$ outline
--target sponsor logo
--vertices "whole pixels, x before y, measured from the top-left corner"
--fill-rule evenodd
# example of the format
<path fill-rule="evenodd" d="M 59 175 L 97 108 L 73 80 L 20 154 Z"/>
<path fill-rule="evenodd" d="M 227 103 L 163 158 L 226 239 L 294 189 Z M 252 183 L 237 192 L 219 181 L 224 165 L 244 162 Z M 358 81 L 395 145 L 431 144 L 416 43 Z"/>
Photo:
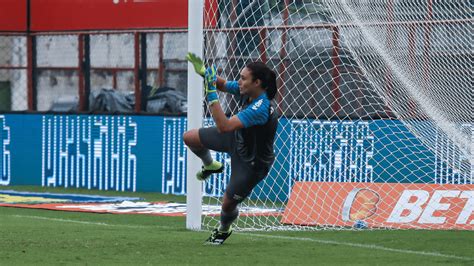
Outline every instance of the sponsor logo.
<path fill-rule="evenodd" d="M 351 122 L 321 121 L 317 120 L 313 121 L 293 120 L 291 123 L 290 144 L 290 167 L 289 171 L 290 181 L 290 190 L 294 181 L 344 182 L 374 182 L 373 174 L 374 136 L 373 132 L 369 129 L 369 123 L 363 121 Z"/>
<path fill-rule="evenodd" d="M 390 223 L 398 223 L 439 224 L 441 225 L 446 223 L 449 214 L 456 218 L 455 224 L 461 225 L 466 224 L 474 225 L 474 219 L 470 219 L 470 217 L 473 213 L 474 209 L 474 190 L 470 191 L 452 190 L 436 190 L 432 191 L 422 190 L 404 190 L 386 221 Z M 451 198 L 466 199 L 466 201 L 460 212 L 449 211 L 456 207 L 448 200 Z"/>
<path fill-rule="evenodd" d="M 72 210 L 94 212 L 102 212 L 120 214 L 148 214 L 153 215 L 176 216 L 186 216 L 186 204 L 182 203 L 176 203 L 156 202 L 152 203 L 148 202 L 134 202 L 126 201 L 121 203 L 105 204 L 64 204 L 58 205 L 54 208 L 61 210 Z M 246 207 L 239 208 L 240 215 L 247 216 L 257 216 L 278 214 L 279 210 L 271 208 Z M 218 205 L 203 205 L 203 215 L 215 216 L 220 215 L 222 206 Z"/>
<path fill-rule="evenodd" d="M 140 198 L 134 197 L 115 197 L 105 196 L 91 195 L 69 194 L 44 193 L 36 192 L 23 192 L 8 190 L 0 190 L 0 204 L 15 204 L 12 206 L 19 206 L 17 204 L 29 204 L 65 202 L 70 202 L 68 203 L 77 202 L 118 202 L 136 200 L 140 200 Z"/>
<path fill-rule="evenodd" d="M 459 128 L 460 132 L 465 136 L 471 137 L 471 151 L 466 150 L 461 151 L 452 140 L 447 137 L 446 134 L 438 133 L 436 135 L 434 144 L 436 156 L 434 156 L 434 182 L 438 184 L 463 184 L 467 183 L 474 184 L 474 159 L 474 147 L 472 143 L 474 143 L 474 124 L 461 124 Z"/>
<path fill-rule="evenodd" d="M 62 199 L 55 199 L 43 197 L 33 196 L 20 196 L 14 195 L 0 194 L 0 203 L 7 203 L 11 204 L 12 203 L 30 203 L 28 204 L 35 203 L 41 203 L 60 202 L 67 202 L 70 200 Z"/>
<path fill-rule="evenodd" d="M 243 200 L 244 198 L 242 196 L 235 194 L 234 193 L 233 198 L 234 200 L 239 201 Z"/>
<path fill-rule="evenodd" d="M 262 104 L 263 103 L 263 99 L 261 99 L 255 103 L 251 108 L 254 110 L 258 110 Z"/>
<path fill-rule="evenodd" d="M 90 189 L 95 188 L 101 190 L 119 190 L 136 191 L 137 163 L 137 157 L 135 151 L 138 130 L 137 123 L 133 121 L 131 117 L 119 116 L 43 116 L 42 127 L 42 186 L 82 187 Z"/>
<path fill-rule="evenodd" d="M 346 198 L 342 210 L 342 219 L 345 221 L 351 221 L 364 220 L 370 217 L 376 213 L 377 209 L 377 203 L 379 202 L 380 198 L 379 194 L 373 190 L 367 189 L 353 189 Z"/>
<path fill-rule="evenodd" d="M 163 136 L 162 187 L 162 193 L 183 195 L 186 194 L 186 160 L 187 150 L 181 136 L 183 135 L 187 127 L 187 120 L 180 118 L 164 117 Z M 225 169 L 223 173 L 215 174 L 210 177 L 207 181 L 203 183 L 203 196 L 210 196 L 221 197 L 230 179 L 231 169 L 230 158 L 229 154 L 222 152 L 216 152 L 211 150 L 211 156 L 225 165 Z M 204 127 L 214 126 L 213 119 L 204 119 Z"/>
<path fill-rule="evenodd" d="M 136 214 L 162 216 L 186 216 L 186 203 L 176 203 L 156 202 L 152 203 L 148 202 L 141 202 L 123 201 L 120 203 L 60 203 L 26 204 L 9 204 L 0 202 L 0 206 L 9 207 L 14 207 L 36 209 L 56 210 L 78 212 L 104 213 L 121 214 Z M 280 214 L 281 210 L 272 208 L 250 207 L 244 207 L 239 208 L 240 216 L 275 216 Z M 221 205 L 203 205 L 203 215 L 214 216 L 220 215 L 221 209 Z"/>
<path fill-rule="evenodd" d="M 474 185 L 468 184 L 464 185 L 450 184 L 441 185 L 435 184 L 370 183 L 303 182 L 296 182 L 282 218 L 282 223 L 288 223 L 306 225 L 319 225 L 356 226 L 361 223 L 369 227 L 412 228 L 441 229 L 459 229 L 474 230 Z"/>
<path fill-rule="evenodd" d="M 0 156 L 0 185 L 9 185 L 11 178 L 11 156 L 9 148 L 10 148 L 10 128 L 6 124 L 5 116 L 0 114 L 0 143 L 1 147 Z"/>
<path fill-rule="evenodd" d="M 162 155 L 163 153 L 162 168 L 162 193 L 171 194 L 184 195 L 186 192 L 186 147 L 181 137 L 185 132 L 187 125 L 187 120 L 179 118 L 169 118 L 165 117 L 163 125 L 163 148 Z"/>

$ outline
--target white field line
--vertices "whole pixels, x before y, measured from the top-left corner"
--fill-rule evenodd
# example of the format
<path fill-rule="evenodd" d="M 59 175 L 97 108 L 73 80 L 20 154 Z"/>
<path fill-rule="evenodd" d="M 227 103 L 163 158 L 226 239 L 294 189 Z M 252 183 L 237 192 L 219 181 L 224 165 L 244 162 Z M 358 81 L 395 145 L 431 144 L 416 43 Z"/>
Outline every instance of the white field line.
<path fill-rule="evenodd" d="M 260 234 L 256 233 L 249 233 L 237 232 L 238 235 L 250 237 L 278 239 L 282 240 L 303 241 L 316 243 L 330 245 L 335 245 L 366 249 L 407 254 L 442 258 L 464 260 L 474 260 L 474 257 L 466 257 L 446 254 L 435 252 L 420 251 L 405 249 L 399 249 L 386 247 L 377 245 L 346 242 L 311 238 L 284 236 Z M 104 222 L 94 222 L 77 220 L 37 216 L 19 215 L 8 215 L 13 217 L 24 218 L 53 221 L 71 223 L 90 225 L 95 225 L 113 227 L 118 227 L 138 229 L 149 229 L 153 228 L 172 229 L 177 229 L 173 227 L 156 225 L 152 226 L 127 225 L 103 223 Z"/>
<path fill-rule="evenodd" d="M 112 224 L 100 222 L 96 222 L 77 220 L 68 219 L 56 218 L 44 217 L 40 216 L 18 215 L 10 215 L 8 216 L 23 218 L 42 220 L 55 221 L 59 222 L 72 223 L 88 225 L 94 225 L 112 227 L 119 227 L 137 229 L 150 229 L 154 228 L 169 229 L 175 229 L 177 228 L 167 226 L 157 225 L 144 226 L 136 225 L 113 224 Z"/>
<path fill-rule="evenodd" d="M 465 257 L 434 252 L 418 251 L 406 249 L 399 249 L 370 244 L 363 244 L 347 242 L 319 239 L 310 238 L 294 237 L 289 236 L 267 235 L 263 234 L 243 233 L 237 233 L 240 235 L 244 235 L 252 237 L 268 238 L 286 240 L 292 240 L 312 242 L 316 243 L 332 245 L 336 245 L 367 249 L 408 254 L 427 256 L 435 257 L 456 259 L 463 260 L 474 260 L 474 257 Z"/>

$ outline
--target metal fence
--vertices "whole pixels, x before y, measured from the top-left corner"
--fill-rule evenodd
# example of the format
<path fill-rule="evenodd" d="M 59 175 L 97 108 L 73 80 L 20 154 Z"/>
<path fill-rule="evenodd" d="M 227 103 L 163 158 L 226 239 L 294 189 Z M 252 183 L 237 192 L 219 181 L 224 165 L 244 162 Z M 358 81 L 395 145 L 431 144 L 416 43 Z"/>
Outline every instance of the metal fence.
<path fill-rule="evenodd" d="M 132 96 L 135 103 L 133 112 L 145 112 L 147 86 L 158 87 L 171 87 L 186 94 L 186 77 L 187 65 L 184 59 L 187 49 L 187 30 L 154 30 L 152 31 L 118 31 L 46 33 L 16 33 L 0 32 L 0 110 L 4 112 L 13 111 L 38 111 L 42 112 L 53 111 L 55 106 L 68 106 L 78 112 L 91 112 L 90 94 L 99 89 L 112 89 Z"/>
<path fill-rule="evenodd" d="M 147 102 L 149 87 L 171 87 L 185 95 L 187 91 L 187 64 L 184 58 L 187 51 L 187 29 L 171 30 L 152 30 L 16 33 L 0 32 L 0 110 L 5 112 L 12 111 L 47 112 L 76 112 L 81 113 L 96 112 L 91 105 L 91 95 L 103 89 L 109 89 L 127 95 L 133 105 L 130 112 L 137 113 L 151 113 L 147 108 Z M 233 49 L 233 55 L 225 57 L 232 65 L 241 63 L 238 58 L 249 60 L 260 60 L 270 65 L 278 73 L 279 105 L 284 116 L 334 117 L 335 113 L 342 117 L 364 117 L 368 112 L 385 118 L 386 111 L 381 102 L 369 103 L 362 102 L 370 92 L 357 82 L 361 77 L 356 65 L 348 69 L 350 56 L 341 48 L 339 30 L 335 25 L 322 23 L 304 27 L 284 25 L 271 27 L 248 28 L 242 29 L 237 28 L 228 30 L 255 32 L 255 38 L 251 43 L 256 43 L 256 53 L 247 54 L 239 49 Z M 287 51 L 293 43 L 289 39 L 298 40 L 299 34 L 320 36 L 323 40 L 314 55 L 305 58 Z M 291 78 L 298 69 L 303 69 L 309 73 L 317 73 L 321 78 L 314 80 L 307 76 L 307 80 L 295 83 Z M 215 44 L 225 48 L 234 45 L 231 40 L 226 39 L 221 43 Z M 238 72 L 223 70 L 229 78 L 238 78 Z M 223 102 L 223 108 L 229 112 L 234 109 L 229 102 Z M 369 111 L 359 113 L 363 105 L 373 108 Z M 328 98 L 318 103 L 305 99 Z M 304 67 L 288 63 L 295 61 L 308 66 Z M 317 63 L 321 68 L 313 69 L 316 61 L 326 63 Z M 307 92 L 313 92 L 307 97 L 299 97 Z M 206 42 L 216 41 L 211 38 L 206 38 Z M 212 30 L 205 34 L 212 35 Z M 350 95 L 357 95 L 355 100 Z M 282 101 L 285 96 L 289 101 Z M 356 79 L 350 75 L 357 75 Z"/>
<path fill-rule="evenodd" d="M 185 95 L 187 91 L 187 64 L 184 58 L 187 51 L 187 29 L 170 30 L 146 30 L 63 32 L 16 33 L 0 32 L 0 110 L 4 112 L 17 111 L 42 112 L 96 112 L 91 106 L 91 95 L 102 89 L 108 89 L 122 93 L 133 99 L 132 113 L 147 113 L 146 101 L 150 87 L 171 87 Z M 276 29 L 280 34 L 271 34 L 271 29 L 261 28 L 253 42 L 260 43 L 257 54 L 247 55 L 246 59 L 261 60 L 271 65 L 279 74 L 279 83 L 281 94 L 286 94 L 287 90 L 282 87 L 295 86 L 290 82 L 285 82 L 292 73 L 286 63 L 293 55 L 287 55 L 282 47 L 288 45 L 286 33 L 290 34 L 294 30 L 303 32 L 309 29 L 290 29 L 283 25 Z M 332 34 L 327 35 L 327 60 L 336 68 L 328 73 L 330 88 L 315 89 L 332 98 L 328 103 L 327 110 L 340 109 L 339 75 L 342 70 L 339 66 L 345 55 L 339 55 L 339 36 L 333 26 L 325 25 Z M 274 48 L 282 59 L 278 61 L 266 59 L 273 51 L 269 48 Z M 279 38 L 284 38 L 281 47 L 265 47 L 267 43 L 276 43 Z M 318 86 L 318 84 L 301 84 L 303 90 L 309 86 Z M 235 56 L 227 58 L 232 62 L 239 52 L 234 51 Z M 232 79 L 235 73 L 228 73 Z M 295 107 L 295 113 L 302 108 Z M 226 42 L 219 45 L 231 45 Z M 292 108 L 286 108 L 290 113 Z"/>
<path fill-rule="evenodd" d="M 17 33 L 0 32 L 0 112 L 18 111 L 41 112 L 94 112 L 90 101 L 95 92 L 105 88 L 127 95 L 133 104 L 130 113 L 151 113 L 147 108 L 149 87 L 172 87 L 185 96 L 187 91 L 187 64 L 184 58 L 187 51 L 187 29 L 151 30 Z M 231 55 L 224 55 L 225 59 L 213 54 L 211 61 L 228 60 L 229 66 L 240 65 L 242 60 L 262 60 L 277 71 L 278 77 L 280 107 L 286 117 L 341 118 L 379 118 L 392 117 L 391 111 L 373 91 L 345 46 L 340 31 L 347 30 L 330 23 L 322 23 L 303 26 L 288 25 L 219 29 L 223 32 L 253 32 L 253 41 L 244 43 L 254 44 L 253 52 L 246 54 L 244 50 L 233 47 Z M 398 47 L 408 50 L 413 61 L 423 60 L 426 48 L 440 46 L 435 42 L 416 44 L 415 40 L 422 39 L 426 32 L 415 30 L 425 24 L 407 24 L 409 36 L 398 36 L 409 45 Z M 206 30 L 206 42 L 215 42 L 214 47 L 226 48 L 235 46 L 229 38 L 211 38 L 214 30 Z M 469 56 L 458 57 L 456 51 L 447 51 L 432 60 L 448 56 L 463 66 L 459 71 L 468 71 Z M 229 70 L 223 69 L 228 78 L 238 78 L 237 66 Z M 317 45 L 303 43 L 310 35 L 319 40 Z M 309 74 L 303 80 L 291 79 L 302 71 Z M 388 72 L 385 76 L 387 91 L 391 89 L 390 76 Z M 234 108 L 227 106 L 222 106 L 228 111 Z M 455 22 L 464 26 L 466 21 Z M 297 49 L 305 49 L 304 53 Z"/>

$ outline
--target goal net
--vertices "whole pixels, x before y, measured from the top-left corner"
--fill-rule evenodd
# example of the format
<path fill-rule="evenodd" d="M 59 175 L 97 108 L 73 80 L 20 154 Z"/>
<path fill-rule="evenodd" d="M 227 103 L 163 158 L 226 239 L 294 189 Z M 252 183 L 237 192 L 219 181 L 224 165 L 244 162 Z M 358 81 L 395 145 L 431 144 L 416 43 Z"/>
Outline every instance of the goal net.
<path fill-rule="evenodd" d="M 280 116 L 278 133 L 275 144 L 276 159 L 267 178 L 256 187 L 250 197 L 240 206 L 241 213 L 235 228 L 242 230 L 314 229 L 331 228 L 389 228 L 474 229 L 473 125 L 472 56 L 472 15 L 470 1 L 426 0 L 403 1 L 391 0 L 207 0 L 210 7 L 204 11 L 205 21 L 215 21 L 204 28 L 204 57 L 208 65 L 215 64 L 221 76 L 231 80 L 239 79 L 240 70 L 251 61 L 263 61 L 276 71 L 279 92 L 276 99 Z M 226 172 L 214 176 L 204 184 L 204 202 L 213 205 L 219 203 L 230 178 L 230 160 L 225 154 L 214 154 L 217 159 L 225 163 Z M 220 101 L 228 116 L 239 112 L 236 100 L 231 95 L 219 94 Z M 204 214 L 203 227 L 214 228 L 220 217 Z M 206 110 L 206 126 L 213 121 Z"/>

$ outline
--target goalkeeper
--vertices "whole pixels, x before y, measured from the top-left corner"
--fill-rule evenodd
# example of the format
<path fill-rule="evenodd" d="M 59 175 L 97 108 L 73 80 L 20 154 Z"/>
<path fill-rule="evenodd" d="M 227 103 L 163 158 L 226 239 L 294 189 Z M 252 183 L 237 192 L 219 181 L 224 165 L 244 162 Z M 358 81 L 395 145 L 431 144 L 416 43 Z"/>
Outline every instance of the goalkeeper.
<path fill-rule="evenodd" d="M 241 70 L 239 81 L 228 81 L 216 75 L 216 67 L 212 66 L 206 69 L 202 60 L 190 52 L 185 58 L 193 65 L 196 72 L 204 78 L 206 96 L 216 127 L 193 129 L 184 133 L 184 141 L 191 151 L 199 157 L 203 162 L 202 170 L 197 173 L 197 179 L 204 181 L 212 174 L 222 172 L 224 168 L 222 163 L 213 160 L 209 150 L 229 153 L 231 160 L 231 174 L 230 181 L 224 194 L 220 219 L 220 226 L 214 230 L 207 240 L 210 244 L 221 244 L 232 234 L 231 225 L 238 216 L 238 204 L 248 197 L 255 186 L 267 175 L 275 157 L 273 146 L 278 123 L 278 117 L 272 100 L 277 93 L 275 72 L 263 63 L 254 61 Z M 239 101 L 240 110 L 237 115 L 227 118 L 219 104 L 217 90 L 235 95 Z"/>

